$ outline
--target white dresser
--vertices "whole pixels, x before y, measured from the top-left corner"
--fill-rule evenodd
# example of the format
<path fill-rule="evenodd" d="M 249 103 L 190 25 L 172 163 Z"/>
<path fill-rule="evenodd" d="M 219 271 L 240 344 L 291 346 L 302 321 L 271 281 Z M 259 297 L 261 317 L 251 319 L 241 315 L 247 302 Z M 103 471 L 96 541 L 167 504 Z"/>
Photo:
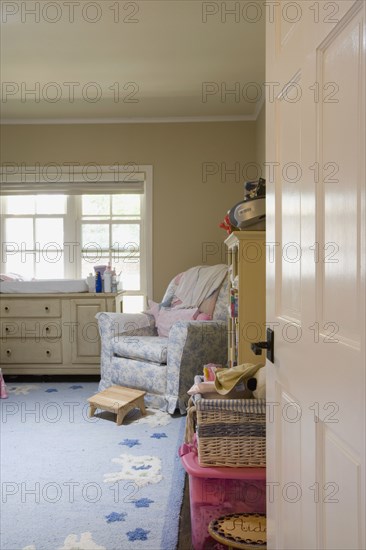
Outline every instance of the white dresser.
<path fill-rule="evenodd" d="M 0 294 L 1 351 L 0 360 L 3 373 L 8 374 L 100 374 L 100 342 L 95 314 L 102 311 L 115 312 L 117 293 L 73 293 L 71 294 Z"/>

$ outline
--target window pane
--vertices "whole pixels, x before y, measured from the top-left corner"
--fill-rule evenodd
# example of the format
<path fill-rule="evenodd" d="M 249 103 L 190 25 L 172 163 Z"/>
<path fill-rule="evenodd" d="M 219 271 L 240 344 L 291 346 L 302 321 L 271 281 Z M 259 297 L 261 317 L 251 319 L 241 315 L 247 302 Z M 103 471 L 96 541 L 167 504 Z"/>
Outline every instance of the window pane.
<path fill-rule="evenodd" d="M 36 213 L 41 214 L 66 214 L 66 197 L 63 195 L 56 195 L 50 194 L 52 195 L 38 195 L 36 198 Z"/>
<path fill-rule="evenodd" d="M 113 216 L 130 216 L 136 217 L 140 216 L 141 204 L 141 200 L 140 195 L 124 194 L 117 195 L 112 195 L 112 212 Z"/>
<path fill-rule="evenodd" d="M 126 313 L 138 313 L 142 312 L 145 308 L 145 301 L 144 296 L 124 296 L 123 299 L 123 312 Z"/>
<path fill-rule="evenodd" d="M 109 195 L 68 196 L 61 194 L 15 196 L 3 198 L 5 211 L 9 216 L 4 218 L 5 239 L 8 243 L 8 251 L 4 250 L 5 268 L 8 272 L 12 271 L 28 278 L 62 278 L 67 276 L 67 263 L 80 259 L 82 272 L 74 275 L 85 278 L 90 272 L 94 272 L 94 266 L 106 264 L 110 261 L 117 273 L 121 273 L 121 284 L 127 290 L 135 292 L 141 290 L 140 263 L 142 195 L 138 194 L 128 194 L 116 193 Z M 80 243 L 78 247 L 72 249 L 73 253 L 63 250 L 65 238 Z M 80 207 L 82 211 L 82 217 L 78 225 L 82 234 L 73 234 L 76 228 L 75 213 L 80 216 Z M 137 304 L 143 299 L 136 296 Z"/>
<path fill-rule="evenodd" d="M 64 264 L 63 253 L 59 252 L 53 252 L 50 250 L 42 251 L 39 258 L 39 262 L 37 262 L 35 267 L 36 271 L 36 275 L 35 275 L 37 279 L 60 279 L 64 278 Z"/>
<path fill-rule="evenodd" d="M 32 249 L 34 248 L 33 227 L 33 220 L 30 218 L 14 219 L 6 219 L 5 227 L 6 235 L 6 242 L 14 242 L 19 247 L 19 251 L 21 248 Z"/>
<path fill-rule="evenodd" d="M 134 261 L 125 261 L 121 259 L 115 259 L 112 261 L 118 275 L 121 271 L 120 277 L 119 277 L 122 283 L 122 288 L 125 290 L 140 290 L 140 263 L 139 259 L 135 258 Z"/>
<path fill-rule="evenodd" d="M 92 243 L 96 243 L 97 247 L 105 250 L 109 250 L 109 224 L 88 224 L 82 223 L 82 247 L 85 248 L 88 244 Z"/>
<path fill-rule="evenodd" d="M 129 250 L 138 251 L 140 246 L 140 225 L 136 224 L 112 224 L 112 240 L 113 248 L 119 252 L 123 252 L 126 248 Z"/>
<path fill-rule="evenodd" d="M 109 216 L 110 214 L 110 195 L 83 195 L 82 198 L 82 216 L 100 215 Z"/>
<path fill-rule="evenodd" d="M 64 244 L 63 218 L 45 218 L 43 219 L 36 219 L 36 242 L 40 243 L 41 249 L 49 243 L 56 243 L 55 245 L 49 248 L 61 250 L 64 248 L 63 242 Z"/>
<path fill-rule="evenodd" d="M 18 253 L 18 254 L 7 256 L 5 266 L 6 273 L 15 273 L 20 275 L 26 279 L 30 279 L 35 276 L 34 269 L 34 254 L 24 254 Z"/>
<path fill-rule="evenodd" d="M 81 271 L 82 269 L 81 278 L 85 278 L 91 273 L 95 276 L 94 266 L 101 265 L 107 265 L 110 260 L 109 257 L 101 257 L 100 254 L 93 255 L 89 255 L 83 254 L 81 265 Z"/>
<path fill-rule="evenodd" d="M 10 196 L 5 198 L 6 204 L 6 213 L 13 215 L 35 214 L 35 196 Z"/>

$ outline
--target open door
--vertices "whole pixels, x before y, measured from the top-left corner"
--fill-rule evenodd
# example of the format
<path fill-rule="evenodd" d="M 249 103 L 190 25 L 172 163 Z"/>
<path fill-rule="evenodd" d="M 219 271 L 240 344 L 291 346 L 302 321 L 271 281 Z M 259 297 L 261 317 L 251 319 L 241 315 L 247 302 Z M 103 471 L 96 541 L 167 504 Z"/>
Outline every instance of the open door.
<path fill-rule="evenodd" d="M 365 228 L 365 12 L 366 2 L 359 0 L 289 2 L 278 0 L 267 11 L 266 49 L 266 79 L 267 245 L 267 325 L 274 329 L 274 364 L 267 360 L 268 382 L 267 457 L 268 471 L 268 549 L 362 549 L 366 548 L 365 533 L 365 280 L 366 275 Z"/>

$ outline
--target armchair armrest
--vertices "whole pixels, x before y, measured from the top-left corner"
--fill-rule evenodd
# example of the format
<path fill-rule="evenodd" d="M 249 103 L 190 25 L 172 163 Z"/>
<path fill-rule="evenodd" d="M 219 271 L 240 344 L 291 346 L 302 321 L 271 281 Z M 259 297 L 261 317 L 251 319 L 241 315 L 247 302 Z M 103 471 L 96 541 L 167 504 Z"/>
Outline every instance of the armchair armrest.
<path fill-rule="evenodd" d="M 155 321 L 153 316 L 145 313 L 116 313 L 98 312 L 95 317 L 98 321 L 98 325 L 101 338 L 106 337 L 112 338 L 122 334 L 127 335 L 154 335 L 155 329 Z"/>
<path fill-rule="evenodd" d="M 114 313 L 100 312 L 95 315 L 98 322 L 98 326 L 101 339 L 101 381 L 99 387 L 100 391 L 111 385 L 111 363 L 113 355 L 113 343 L 117 340 L 120 335 L 127 336 L 135 336 L 140 335 L 151 336 L 156 333 L 155 322 L 154 317 L 150 315 L 141 313 L 142 314 Z"/>
<path fill-rule="evenodd" d="M 224 321 L 179 321 L 172 326 L 169 334 L 167 358 L 167 382 L 168 394 L 172 396 L 178 395 L 178 401 L 179 407 L 182 413 L 186 411 L 186 406 L 188 399 L 187 391 L 193 384 L 195 375 L 202 374 L 204 365 L 210 363 L 226 365 L 227 361 L 227 346 L 228 342 L 227 333 L 227 323 Z"/>

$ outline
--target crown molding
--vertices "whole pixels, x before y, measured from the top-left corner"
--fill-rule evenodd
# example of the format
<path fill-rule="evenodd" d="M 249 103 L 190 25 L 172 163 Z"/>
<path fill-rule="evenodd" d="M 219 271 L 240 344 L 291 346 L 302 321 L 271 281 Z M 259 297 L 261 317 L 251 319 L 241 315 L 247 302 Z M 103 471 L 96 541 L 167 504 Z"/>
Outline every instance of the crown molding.
<path fill-rule="evenodd" d="M 255 114 L 251 115 L 236 115 L 190 116 L 166 117 L 141 117 L 131 118 L 127 117 L 115 118 L 75 118 L 33 119 L 7 119 L 5 118 L 0 121 L 0 125 L 48 125 L 99 124 L 139 124 L 162 123 L 191 123 L 214 122 L 236 122 L 255 121 L 262 106 L 262 104 L 259 111 L 257 107 Z"/>

